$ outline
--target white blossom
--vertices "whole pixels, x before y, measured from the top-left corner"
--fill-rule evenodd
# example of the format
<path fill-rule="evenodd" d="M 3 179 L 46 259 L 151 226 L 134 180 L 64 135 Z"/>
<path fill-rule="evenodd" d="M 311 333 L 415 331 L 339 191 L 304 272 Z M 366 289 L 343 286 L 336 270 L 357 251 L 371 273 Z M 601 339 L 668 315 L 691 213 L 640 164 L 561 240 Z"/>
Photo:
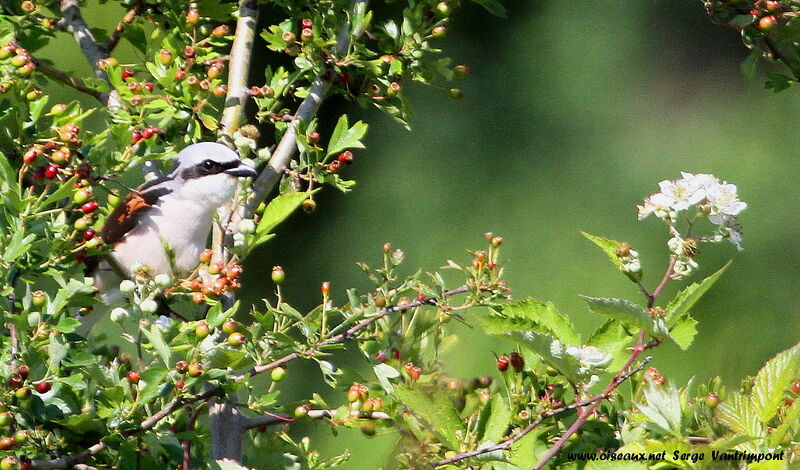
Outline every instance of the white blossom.
<path fill-rule="evenodd" d="M 166 316 L 162 315 L 152 322 L 155 325 L 163 331 L 167 331 L 170 329 L 171 325 L 171 319 Z"/>
<path fill-rule="evenodd" d="M 609 364 L 612 359 L 612 355 L 608 354 L 593 346 L 584 345 L 580 347 L 570 346 L 566 348 L 565 353 L 574 357 L 581 363 L 581 373 L 592 368 L 601 368 Z"/>

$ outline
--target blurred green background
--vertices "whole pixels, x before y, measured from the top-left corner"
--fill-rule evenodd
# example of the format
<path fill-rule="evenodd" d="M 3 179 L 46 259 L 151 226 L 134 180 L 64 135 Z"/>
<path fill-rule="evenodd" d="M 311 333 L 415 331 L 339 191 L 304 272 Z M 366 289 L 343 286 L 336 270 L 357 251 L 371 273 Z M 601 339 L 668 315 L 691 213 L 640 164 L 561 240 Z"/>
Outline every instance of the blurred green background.
<path fill-rule="evenodd" d="M 341 300 L 346 287 L 369 287 L 354 261 L 378 262 L 383 241 L 406 251 L 408 268 L 436 269 L 447 259 L 467 260 L 465 249 L 483 247 L 483 232 L 490 230 L 504 237 L 503 261 L 514 296 L 554 301 L 586 334 L 599 322 L 586 309 L 577 294 L 639 298 L 634 285 L 610 267 L 603 254 L 579 235 L 579 230 L 630 242 L 642 255 L 647 286 L 658 282 L 667 262 L 666 231 L 656 219 L 637 222 L 635 206 L 664 179 L 677 177 L 680 171 L 708 172 L 738 185 L 741 198 L 750 204 L 743 217 L 745 251 L 738 254 L 730 244 L 704 246 L 698 259 L 703 270 L 688 281 L 697 280 L 733 259 L 731 268 L 696 309 L 699 333 L 694 344 L 686 353 L 669 344 L 656 350 L 653 364 L 668 378 L 682 384 L 693 375 L 702 381 L 719 374 L 730 386 L 757 370 L 765 360 L 799 340 L 797 296 L 800 255 L 797 209 L 800 205 L 800 167 L 798 163 L 800 105 L 796 89 L 777 94 L 764 89 L 762 76 L 749 83 L 740 76 L 739 64 L 747 52 L 735 32 L 710 24 L 699 0 L 641 2 L 541 0 L 534 2 L 508 2 L 508 19 L 494 18 L 472 3 L 456 13 L 442 48 L 459 63 L 469 64 L 473 74 L 456 85 L 466 91 L 463 102 L 450 101 L 443 90 L 409 86 L 416 112 L 409 133 L 375 110 L 361 110 L 333 100 L 323 108 L 323 118 L 347 111 L 371 123 L 365 150 L 356 152 L 356 162 L 346 172 L 360 183 L 350 195 L 326 191 L 313 215 L 296 214 L 281 229 L 278 237 L 249 260 L 243 283 L 254 299 L 270 288 L 268 269 L 277 263 L 286 269 L 289 297 L 307 308 L 317 303 L 319 281 L 330 280 Z M 507 346 L 464 326 L 452 326 L 462 340 L 457 351 L 446 356 L 447 371 L 463 377 L 493 372 L 493 351 L 502 352 Z M 386 462 L 395 436 L 385 434 L 368 441 L 356 431 L 345 431 L 343 439 L 319 443 L 326 454 L 349 445 L 355 456 L 347 468 L 374 468 Z M 57 42 L 57 64 L 84 71 L 75 45 Z M 297 397 L 306 396 L 322 382 L 294 374 Z M 87 11 L 89 21 L 110 26 L 118 16 Z M 674 282 L 663 295 L 664 300 L 687 282 Z M 137 60 L 127 47 L 119 59 Z"/>

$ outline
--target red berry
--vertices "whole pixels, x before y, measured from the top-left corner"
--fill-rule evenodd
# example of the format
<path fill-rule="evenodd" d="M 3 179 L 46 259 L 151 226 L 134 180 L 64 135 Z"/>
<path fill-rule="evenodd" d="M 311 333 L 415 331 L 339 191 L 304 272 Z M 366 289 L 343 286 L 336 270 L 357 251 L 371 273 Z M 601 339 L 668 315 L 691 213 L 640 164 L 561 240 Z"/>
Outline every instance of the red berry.
<path fill-rule="evenodd" d="M 150 139 L 155 133 L 153 128 L 149 126 L 148 127 L 142 130 L 141 135 L 143 139 Z"/>
<path fill-rule="evenodd" d="M 21 376 L 24 381 L 28 378 L 30 371 L 30 367 L 27 365 L 22 364 L 24 365 L 20 365 L 17 369 L 17 373 Z"/>
<path fill-rule="evenodd" d="M 58 173 L 59 166 L 55 164 L 51 164 L 46 167 L 44 171 L 44 176 L 49 179 L 52 179 L 56 177 Z"/>
<path fill-rule="evenodd" d="M 510 361 L 509 357 L 505 355 L 502 355 L 497 358 L 497 367 L 499 371 L 504 372 L 508 369 Z"/>
<path fill-rule="evenodd" d="M 321 285 L 321 292 L 323 296 L 328 296 L 330 291 L 331 284 L 330 281 L 323 281 Z"/>
<path fill-rule="evenodd" d="M 90 240 L 96 236 L 96 234 L 95 230 L 91 229 L 87 229 L 83 234 L 83 239 L 87 241 Z"/>
<path fill-rule="evenodd" d="M 206 300 L 205 295 L 201 292 L 194 292 L 192 295 L 192 301 L 197 304 L 204 304 Z"/>
<path fill-rule="evenodd" d="M 93 212 L 97 210 L 98 206 L 98 205 L 97 201 L 88 201 L 81 206 L 81 211 L 85 214 L 93 213 Z"/>
<path fill-rule="evenodd" d="M 338 161 L 343 164 L 348 164 L 352 163 L 354 158 L 352 152 L 350 151 L 343 151 L 337 158 Z"/>
<path fill-rule="evenodd" d="M 243 270 L 241 266 L 239 265 L 233 265 L 228 267 L 225 271 L 225 276 L 230 279 L 234 279 L 238 278 L 241 274 Z"/>
<path fill-rule="evenodd" d="M 761 18 L 758 23 L 758 28 L 764 31 L 768 31 L 777 25 L 777 18 L 774 16 L 767 16 Z"/>
<path fill-rule="evenodd" d="M 143 137 L 141 132 L 137 130 L 132 132 L 131 137 L 131 143 L 134 144 L 138 143 Z"/>
<path fill-rule="evenodd" d="M 34 148 L 30 148 L 23 156 L 23 159 L 24 163 L 29 165 L 33 163 L 37 157 L 38 157 L 39 153 L 38 149 Z"/>
<path fill-rule="evenodd" d="M 339 75 L 339 81 L 344 84 L 345 84 L 349 83 L 350 79 L 350 77 L 348 73 L 346 72 L 344 72 Z"/>
<path fill-rule="evenodd" d="M 309 19 L 303 19 L 301 22 L 301 28 L 304 29 L 309 29 L 313 27 L 313 22 Z"/>
<path fill-rule="evenodd" d="M 769 0 L 765 2 L 765 9 L 771 12 L 776 12 L 782 9 L 779 1 L 773 0 Z"/>
<path fill-rule="evenodd" d="M 134 384 L 138 384 L 140 377 L 139 373 L 135 370 L 130 370 L 127 375 L 127 379 L 132 383 Z"/>
<path fill-rule="evenodd" d="M 1 438 L 0 439 L 0 451 L 6 451 L 11 449 L 17 444 L 13 437 L 9 436 L 5 436 Z"/>
<path fill-rule="evenodd" d="M 314 131 L 308 134 L 308 139 L 311 144 L 316 144 L 319 140 L 320 136 L 319 133 L 318 133 Z"/>
<path fill-rule="evenodd" d="M 194 58 L 196 54 L 196 50 L 192 47 L 190 46 L 186 46 L 184 50 L 184 54 L 185 58 L 189 59 Z"/>
<path fill-rule="evenodd" d="M 150 82 L 146 82 L 143 86 L 144 89 L 149 92 L 153 92 L 154 88 L 154 83 Z"/>
<path fill-rule="evenodd" d="M 9 387 L 13 389 L 16 389 L 22 386 L 24 380 L 20 374 L 16 373 L 13 373 L 9 378 L 7 382 Z"/>
<path fill-rule="evenodd" d="M 42 394 L 46 393 L 51 390 L 52 387 L 52 383 L 47 381 L 42 381 L 35 384 L 36 389 L 38 393 Z"/>
<path fill-rule="evenodd" d="M 177 81 L 181 81 L 185 79 L 186 77 L 186 71 L 183 69 L 178 69 L 175 73 L 173 78 Z"/>
<path fill-rule="evenodd" d="M 792 391 L 796 394 L 800 394 L 800 380 L 797 380 L 793 382 L 791 386 Z"/>

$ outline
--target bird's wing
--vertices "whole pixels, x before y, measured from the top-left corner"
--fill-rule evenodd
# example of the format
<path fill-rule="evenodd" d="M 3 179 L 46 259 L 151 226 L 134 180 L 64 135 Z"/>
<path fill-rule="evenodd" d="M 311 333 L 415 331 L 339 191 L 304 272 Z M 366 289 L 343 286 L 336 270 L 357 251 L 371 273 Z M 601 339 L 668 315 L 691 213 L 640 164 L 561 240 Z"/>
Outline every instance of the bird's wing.
<path fill-rule="evenodd" d="M 108 244 L 114 244 L 122 240 L 126 234 L 136 227 L 139 222 L 149 209 L 157 204 L 160 197 L 171 192 L 171 190 L 159 184 L 164 181 L 153 181 L 142 186 L 136 190 L 128 194 L 125 198 L 112 212 L 106 220 L 101 230 L 101 237 L 104 242 Z"/>

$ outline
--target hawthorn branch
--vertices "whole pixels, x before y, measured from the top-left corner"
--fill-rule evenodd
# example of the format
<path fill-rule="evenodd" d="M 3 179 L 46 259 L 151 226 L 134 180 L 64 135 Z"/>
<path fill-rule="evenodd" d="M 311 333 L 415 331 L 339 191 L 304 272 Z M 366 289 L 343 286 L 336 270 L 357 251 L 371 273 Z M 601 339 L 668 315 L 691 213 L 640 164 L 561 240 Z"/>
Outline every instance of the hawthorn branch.
<path fill-rule="evenodd" d="M 266 426 L 296 421 L 296 419 L 285 414 L 267 414 L 253 418 L 246 418 L 245 425 L 246 430 L 262 426 Z M 321 410 L 308 410 L 308 417 L 314 419 L 333 419 L 337 410 L 319 409 Z M 391 420 L 391 416 L 383 412 L 372 412 L 368 414 L 362 412 L 354 419 L 368 419 Z"/>
<path fill-rule="evenodd" d="M 220 134 L 230 137 L 239 129 L 248 96 L 248 79 L 250 68 L 253 45 L 256 37 L 256 29 L 259 12 L 258 0 L 241 0 L 239 6 L 239 16 L 236 27 L 234 40 L 231 49 L 229 61 L 228 88 L 223 114 L 220 123 Z"/>
<path fill-rule="evenodd" d="M 242 207 L 234 211 L 225 227 L 227 237 L 232 235 L 232 227 L 236 227 L 240 220 L 252 216 L 259 204 L 264 201 L 283 173 L 297 150 L 297 127 L 301 122 L 307 123 L 315 117 L 331 86 L 334 76 L 330 68 L 324 68 L 313 80 L 306 97 L 301 103 L 293 116 L 266 167 L 253 183 L 253 194 Z M 340 29 L 334 49 L 334 56 L 340 56 L 346 54 L 350 47 L 352 39 L 360 36 L 364 32 L 360 27 L 352 31 L 349 16 Z M 352 0 L 348 15 L 352 15 L 361 4 L 367 5 L 368 0 Z"/>
<path fill-rule="evenodd" d="M 103 102 L 103 94 L 98 91 L 87 86 L 84 81 L 58 69 L 48 64 L 42 62 L 34 58 L 36 66 L 36 70 L 47 76 L 64 84 L 80 92 L 88 94 L 100 101 Z"/>
<path fill-rule="evenodd" d="M 314 347 L 306 350 L 301 354 L 297 352 L 290 353 L 270 363 L 254 367 L 245 374 L 233 377 L 234 381 L 239 382 L 261 373 L 266 372 L 300 357 L 309 357 L 319 354 L 318 348 L 343 342 L 354 337 L 356 333 L 360 332 L 378 320 L 391 314 L 400 312 L 426 305 L 436 305 L 441 299 L 469 291 L 467 285 L 463 285 L 445 292 L 441 298 L 431 298 L 412 302 L 399 306 L 387 307 L 382 309 L 339 334 L 319 343 Z M 126 438 L 151 429 L 160 421 L 183 406 L 200 401 L 204 401 L 223 394 L 222 387 L 216 386 L 210 388 L 202 393 L 191 397 L 180 397 L 170 402 L 159 411 L 143 421 L 138 429 L 123 433 Z M 39 470 L 50 469 L 64 469 L 82 462 L 101 451 L 104 447 L 104 443 L 98 443 L 86 450 L 73 456 L 50 460 L 42 460 L 32 461 L 32 468 Z"/>
<path fill-rule="evenodd" d="M 71 33 L 81 49 L 84 55 L 94 71 L 96 77 L 108 82 L 108 76 L 99 68 L 98 61 L 107 58 L 108 54 L 100 47 L 82 16 L 77 0 L 60 0 L 60 7 L 62 14 L 63 25 L 67 31 Z M 112 90 L 107 94 L 104 93 L 100 95 L 100 101 L 111 107 L 115 108 L 121 105 L 120 99 L 116 91 Z"/>
<path fill-rule="evenodd" d="M 132 7 L 125 14 L 115 28 L 111 35 L 101 47 L 103 51 L 105 51 L 108 55 L 114 49 L 120 40 L 125 29 L 130 23 L 132 23 L 141 12 L 144 7 L 144 2 L 140 0 L 137 0 Z"/>
<path fill-rule="evenodd" d="M 642 362 L 639 366 L 629 371 L 623 375 L 617 380 L 612 382 L 612 387 L 588 399 L 570 404 L 544 413 L 538 418 L 532 422 L 521 431 L 509 439 L 499 444 L 482 449 L 461 453 L 449 458 L 435 462 L 430 465 L 434 468 L 455 463 L 466 459 L 476 457 L 488 453 L 508 450 L 516 442 L 532 431 L 546 420 L 550 418 L 568 411 L 590 405 L 594 405 L 601 401 L 608 399 L 619 385 L 638 372 L 642 370 L 650 362 L 652 358 L 648 356 Z"/>

